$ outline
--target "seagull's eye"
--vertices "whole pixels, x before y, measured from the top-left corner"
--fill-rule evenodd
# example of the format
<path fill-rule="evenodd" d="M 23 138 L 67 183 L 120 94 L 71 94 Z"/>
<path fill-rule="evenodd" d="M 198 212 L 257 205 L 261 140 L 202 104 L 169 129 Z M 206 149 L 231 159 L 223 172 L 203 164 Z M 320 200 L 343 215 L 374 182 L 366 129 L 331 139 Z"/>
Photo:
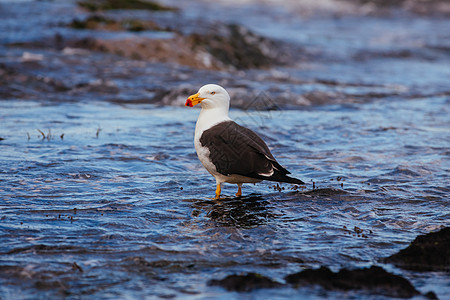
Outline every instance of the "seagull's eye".
<path fill-rule="evenodd" d="M 211 95 L 215 95 L 216 92 L 211 92 Z"/>

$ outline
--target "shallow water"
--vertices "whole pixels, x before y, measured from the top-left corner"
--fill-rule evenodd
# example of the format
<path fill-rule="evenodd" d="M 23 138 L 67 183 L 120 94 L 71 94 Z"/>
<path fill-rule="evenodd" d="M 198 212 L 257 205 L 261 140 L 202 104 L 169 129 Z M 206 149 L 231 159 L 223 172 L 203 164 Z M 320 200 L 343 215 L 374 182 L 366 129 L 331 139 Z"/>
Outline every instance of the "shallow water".
<path fill-rule="evenodd" d="M 1 106 L 3 125 L 1 189 L 2 230 L 1 245 L 3 277 L 2 292 L 7 297 L 20 292 L 25 299 L 38 289 L 42 295 L 59 295 L 164 296 L 203 297 L 223 294 L 222 289 L 205 286 L 210 277 L 220 278 L 228 274 L 253 271 L 280 279 L 285 275 L 307 266 L 329 265 L 333 267 L 370 265 L 404 247 L 418 234 L 438 229 L 449 221 L 448 184 L 448 100 L 443 98 L 378 103 L 361 106 L 330 106 L 304 111 L 278 111 L 279 116 L 268 113 L 233 111 L 231 116 L 263 133 L 278 160 L 304 181 L 314 181 L 318 190 L 311 192 L 282 191 L 274 191 L 269 183 L 245 186 L 243 199 L 231 198 L 235 186 L 226 186 L 223 193 L 229 197 L 221 202 L 208 200 L 214 193 L 214 181 L 201 167 L 192 148 L 192 137 L 197 111 L 188 108 L 122 105 L 103 103 L 46 104 L 41 102 L 2 101 Z M 448 286 L 435 283 L 448 277 L 445 273 L 416 275 L 396 269 L 419 288 L 432 289 L 442 296 L 449 292 Z M 286 289 L 271 292 L 275 296 L 307 296 L 311 291 Z M 251 126 L 255 115 L 264 120 L 264 126 Z M 35 128 L 40 128 L 47 135 L 50 128 L 52 137 L 44 139 Z M 82 268 L 83 272 L 73 268 L 73 262 Z M 363 234 L 357 234 L 355 227 L 361 228 Z"/>
<path fill-rule="evenodd" d="M 291 298 L 352 297 L 381 298 L 356 291 L 348 293 L 328 292 L 313 287 L 296 289 L 288 287 L 240 294 L 207 285 L 208 280 L 222 278 L 228 275 L 255 272 L 283 282 L 284 276 L 308 267 L 328 266 L 334 269 L 379 265 L 408 279 L 421 292 L 433 291 L 443 300 L 450 292 L 447 272 L 420 273 L 402 270 L 378 261 L 405 247 L 418 235 L 450 225 L 450 191 L 449 170 L 450 112 L 448 54 L 442 51 L 432 52 L 433 59 L 425 60 L 421 56 L 377 58 L 360 61 L 354 54 L 374 55 L 375 50 L 370 43 L 347 52 L 348 45 L 331 37 L 329 41 L 344 54 L 332 61 L 320 35 L 307 30 L 309 45 L 322 50 L 315 61 L 300 66 L 241 72 L 215 72 L 165 64 L 132 60 L 109 54 L 85 52 L 71 53 L 44 47 L 0 46 L 1 62 L 15 77 L 13 83 L 1 86 L 0 118 L 0 297 L 4 299 L 59 298 L 200 298 Z M 280 193 L 270 182 L 243 186 L 244 197 L 234 199 L 235 185 L 224 185 L 224 200 L 213 201 L 215 182 L 198 161 L 193 145 L 194 126 L 199 110 L 180 106 L 189 92 L 166 103 L 149 104 L 159 90 L 182 87 L 194 91 L 206 80 L 260 93 L 279 109 L 271 111 L 232 109 L 231 117 L 261 134 L 280 163 L 308 184 L 305 190 L 297 191 L 287 184 Z M 431 29 L 448 21 L 417 18 L 420 38 L 437 41 L 446 34 Z M 386 28 L 390 24 L 410 24 L 411 19 L 375 18 L 363 26 Z M 277 103 L 278 90 L 299 97 L 298 103 Z M 307 104 L 301 96 L 311 91 L 325 93 L 325 97 Z M 314 20 L 303 20 L 310 28 L 323 32 Z M 24 52 L 43 55 L 32 61 L 24 59 Z M 352 29 L 355 20 L 343 18 L 340 22 Z M 15 11 L 25 14 L 31 9 L 22 3 Z M 195 10 L 186 10 L 185 18 L 196 18 Z M 288 23 L 283 21 L 274 30 L 284 31 Z M 22 39 L 43 37 L 35 32 Z M 58 3 L 38 2 L 58 9 Z M 448 41 L 448 33 L 440 42 L 443 48 Z M 270 36 L 270 32 L 261 26 L 258 30 Z M 251 27 L 255 19 L 250 18 L 245 25 Z M 397 50 L 387 41 L 388 51 Z M 48 34 L 60 27 L 51 25 Z M 300 45 L 302 40 L 288 35 Z M 71 19 L 62 13 L 58 18 Z M 365 37 L 363 29 L 358 37 Z"/>

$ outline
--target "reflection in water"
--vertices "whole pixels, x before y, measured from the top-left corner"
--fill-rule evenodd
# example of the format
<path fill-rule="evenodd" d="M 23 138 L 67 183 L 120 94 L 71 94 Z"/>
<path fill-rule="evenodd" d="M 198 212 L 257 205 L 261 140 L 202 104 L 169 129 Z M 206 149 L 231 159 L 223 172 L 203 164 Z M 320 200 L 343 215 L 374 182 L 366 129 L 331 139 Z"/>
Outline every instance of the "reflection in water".
<path fill-rule="evenodd" d="M 220 200 L 202 201 L 193 203 L 193 207 L 207 211 L 206 212 L 206 216 L 217 224 L 217 226 L 229 226 L 247 228 L 254 227 L 271 221 L 275 217 L 270 211 L 270 202 L 258 195 L 250 195 L 236 198 L 224 198 Z"/>

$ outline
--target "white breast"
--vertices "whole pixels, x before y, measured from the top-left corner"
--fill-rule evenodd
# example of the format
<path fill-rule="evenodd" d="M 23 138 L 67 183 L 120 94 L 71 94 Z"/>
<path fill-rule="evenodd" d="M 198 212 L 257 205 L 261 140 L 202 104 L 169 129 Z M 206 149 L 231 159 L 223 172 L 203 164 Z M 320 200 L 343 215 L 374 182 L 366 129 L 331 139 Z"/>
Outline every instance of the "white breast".
<path fill-rule="evenodd" d="M 215 177 L 217 181 L 221 182 L 225 182 L 226 177 L 217 172 L 216 168 L 209 158 L 209 150 L 207 147 L 203 147 L 200 142 L 200 139 L 204 131 L 223 121 L 231 121 L 226 111 L 222 108 L 216 109 L 202 109 L 196 124 L 194 142 L 195 147 L 198 157 L 200 161 L 208 172 Z"/>

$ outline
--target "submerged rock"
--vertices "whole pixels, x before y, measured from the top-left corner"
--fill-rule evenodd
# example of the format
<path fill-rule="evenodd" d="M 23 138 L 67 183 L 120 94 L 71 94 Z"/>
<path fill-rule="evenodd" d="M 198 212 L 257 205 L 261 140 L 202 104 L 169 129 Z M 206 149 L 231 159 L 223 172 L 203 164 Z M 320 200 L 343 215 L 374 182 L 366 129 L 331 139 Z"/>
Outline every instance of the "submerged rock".
<path fill-rule="evenodd" d="M 268 288 L 275 288 L 283 285 L 269 278 L 259 274 L 253 273 L 249 273 L 245 275 L 230 275 L 221 280 L 209 280 L 208 285 L 216 286 L 220 286 L 224 288 L 229 291 L 246 292 L 251 291 L 255 289 Z"/>
<path fill-rule="evenodd" d="M 418 271 L 435 271 L 439 270 L 446 271 L 450 270 L 450 227 L 446 227 L 437 232 L 434 232 L 423 235 L 419 235 L 408 247 L 391 256 L 384 259 L 384 262 L 392 263 L 401 268 Z"/>
<path fill-rule="evenodd" d="M 335 273 L 325 266 L 318 269 L 308 269 L 285 277 L 286 282 L 295 286 L 314 285 L 319 285 L 328 290 L 365 290 L 371 293 L 392 297 L 409 298 L 420 294 L 412 285 L 408 280 L 400 276 L 392 274 L 377 266 L 373 266 L 369 268 L 352 270 L 342 269 L 339 272 Z"/>
<path fill-rule="evenodd" d="M 113 31 L 119 31 L 124 30 L 136 32 L 147 30 L 154 30 L 159 31 L 164 29 L 159 27 L 156 23 L 150 20 L 127 19 L 121 20 L 117 20 L 100 15 L 94 14 L 83 20 L 78 19 L 74 19 L 69 25 L 69 27 L 76 29 L 102 30 Z"/>
<path fill-rule="evenodd" d="M 78 5 L 82 7 L 91 11 L 105 10 L 120 9 L 143 9 L 147 10 L 160 11 L 175 10 L 175 8 L 170 7 L 162 5 L 156 2 L 151 1 L 133 0 L 85 0 L 83 1 L 77 1 Z"/>
<path fill-rule="evenodd" d="M 45 94 L 49 93 L 53 95 L 57 95 L 62 92 L 66 92 L 71 89 L 61 80 L 38 74 L 30 74 L 22 69 L 12 66 L 0 63 L 0 99 L 27 99 L 35 97 L 35 95 L 41 93 Z M 41 69 L 41 62 L 37 60 L 31 60 L 34 54 L 27 54 L 26 51 L 22 57 L 22 64 L 27 66 L 31 69 Z"/>

